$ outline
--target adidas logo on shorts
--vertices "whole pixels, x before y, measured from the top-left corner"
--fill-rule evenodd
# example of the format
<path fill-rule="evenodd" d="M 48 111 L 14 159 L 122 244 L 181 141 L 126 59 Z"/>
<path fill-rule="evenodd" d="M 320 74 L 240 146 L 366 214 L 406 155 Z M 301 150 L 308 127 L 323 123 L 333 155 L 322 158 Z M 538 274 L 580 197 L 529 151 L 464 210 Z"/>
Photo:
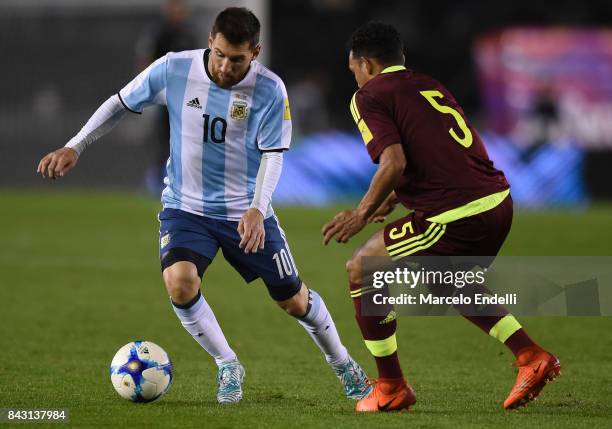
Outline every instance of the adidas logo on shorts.
<path fill-rule="evenodd" d="M 198 98 L 197 97 L 195 98 L 185 104 L 189 107 L 193 107 L 199 109 L 203 108 L 202 107 L 200 103 Z"/>

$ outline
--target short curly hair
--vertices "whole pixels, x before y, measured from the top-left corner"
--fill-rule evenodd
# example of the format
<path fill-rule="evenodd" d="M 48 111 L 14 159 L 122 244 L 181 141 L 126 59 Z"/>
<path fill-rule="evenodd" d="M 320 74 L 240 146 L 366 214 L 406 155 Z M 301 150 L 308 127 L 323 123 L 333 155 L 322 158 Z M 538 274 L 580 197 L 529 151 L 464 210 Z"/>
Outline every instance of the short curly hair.
<path fill-rule="evenodd" d="M 371 21 L 355 30 L 348 42 L 348 49 L 353 52 L 353 56 L 358 57 L 366 57 L 375 59 L 383 65 L 389 65 L 403 63 L 403 45 L 400 34 L 393 26 L 377 21 Z"/>
<path fill-rule="evenodd" d="M 218 33 L 222 34 L 232 45 L 239 45 L 245 42 L 249 42 L 250 48 L 253 48 L 259 44 L 260 28 L 260 23 L 254 13 L 248 9 L 243 7 L 229 7 L 218 14 L 213 25 L 211 33 L 213 37 Z"/>

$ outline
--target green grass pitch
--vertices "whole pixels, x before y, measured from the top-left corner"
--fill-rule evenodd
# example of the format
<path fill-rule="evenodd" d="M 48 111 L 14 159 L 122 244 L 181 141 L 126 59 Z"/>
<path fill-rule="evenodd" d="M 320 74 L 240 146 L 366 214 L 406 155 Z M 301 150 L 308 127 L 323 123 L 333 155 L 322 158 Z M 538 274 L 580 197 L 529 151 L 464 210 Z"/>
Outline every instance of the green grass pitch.
<path fill-rule="evenodd" d="M 158 202 L 131 194 L 2 192 L 0 196 L 0 224 L 2 228 L 0 252 L 0 408 L 69 408 L 71 426 L 156 427 L 172 428 L 201 427 L 355 428 L 360 427 L 572 427 L 612 427 L 612 318 L 532 318 L 522 322 L 534 338 L 561 358 L 564 376 L 546 388 L 538 400 L 525 409 L 505 413 L 501 405 L 515 378 L 511 354 L 501 345 L 459 318 L 401 318 L 398 332 L 399 352 L 403 367 L 418 396 L 418 404 L 407 414 L 359 415 L 354 412 L 354 402 L 344 399 L 339 383 L 304 330 L 270 300 L 260 280 L 248 287 L 219 255 L 206 274 L 202 289 L 246 369 L 243 402 L 234 406 L 217 406 L 214 363 L 182 328 L 171 309 L 161 279 L 157 256 Z M 347 348 L 371 375 L 376 368 L 360 337 L 347 291 L 344 261 L 374 226 L 344 245 L 321 246 L 320 226 L 334 214 L 334 209 L 278 208 L 277 213 L 286 232 L 303 280 L 325 298 Z M 604 206 L 580 212 L 518 213 L 503 253 L 507 255 L 612 255 L 612 208 Z M 111 387 L 108 371 L 110 360 L 118 347 L 137 338 L 157 342 L 171 355 L 175 368 L 174 384 L 164 397 L 152 404 L 134 404 L 120 398 Z"/>

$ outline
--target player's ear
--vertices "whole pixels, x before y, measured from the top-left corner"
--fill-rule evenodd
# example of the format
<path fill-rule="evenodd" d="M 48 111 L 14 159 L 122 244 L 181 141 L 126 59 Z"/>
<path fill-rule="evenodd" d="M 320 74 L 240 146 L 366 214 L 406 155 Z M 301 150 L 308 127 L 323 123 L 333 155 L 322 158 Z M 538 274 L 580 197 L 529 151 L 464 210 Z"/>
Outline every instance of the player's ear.
<path fill-rule="evenodd" d="M 370 58 L 363 57 L 364 68 L 367 75 L 370 76 L 374 75 L 375 66 L 373 62 Z"/>
<path fill-rule="evenodd" d="M 211 50 L 212 49 L 213 37 L 212 33 L 213 32 L 209 33 L 208 42 L 208 46 Z"/>
<path fill-rule="evenodd" d="M 252 60 L 255 60 L 259 55 L 261 51 L 261 45 L 259 44 L 253 49 L 252 54 Z"/>

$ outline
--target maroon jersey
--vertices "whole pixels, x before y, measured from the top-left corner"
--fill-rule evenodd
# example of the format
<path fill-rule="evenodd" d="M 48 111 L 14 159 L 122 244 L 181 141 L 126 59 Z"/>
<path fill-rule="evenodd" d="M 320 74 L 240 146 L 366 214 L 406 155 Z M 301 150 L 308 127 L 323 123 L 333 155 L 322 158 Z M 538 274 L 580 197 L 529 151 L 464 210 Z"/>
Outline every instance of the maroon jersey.
<path fill-rule="evenodd" d="M 358 90 L 351 101 L 351 111 L 361 133 L 372 160 L 376 163 L 386 147 L 401 143 L 407 160 L 407 166 L 394 191 L 404 206 L 431 216 L 456 208 L 483 197 L 508 189 L 509 185 L 503 173 L 494 167 L 479 136 L 466 119 L 463 111 L 449 91 L 431 77 L 409 70 L 402 66 L 394 66 L 386 69 Z"/>

